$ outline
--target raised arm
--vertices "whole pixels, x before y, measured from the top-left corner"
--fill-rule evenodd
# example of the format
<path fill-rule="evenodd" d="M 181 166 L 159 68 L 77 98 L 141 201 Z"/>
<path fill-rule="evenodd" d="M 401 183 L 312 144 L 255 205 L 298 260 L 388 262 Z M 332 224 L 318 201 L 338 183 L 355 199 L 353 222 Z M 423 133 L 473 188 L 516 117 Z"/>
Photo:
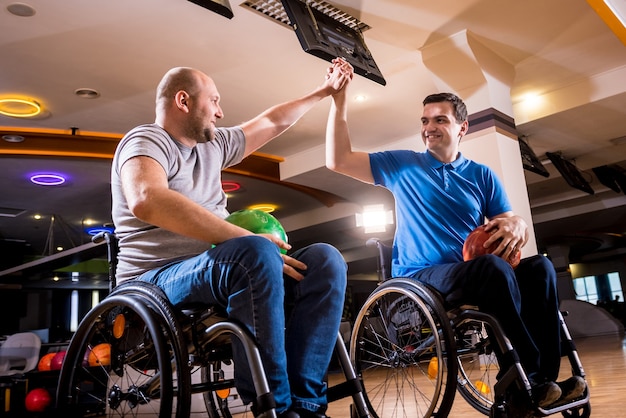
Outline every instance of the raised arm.
<path fill-rule="evenodd" d="M 326 134 L 326 166 L 331 170 L 354 178 L 367 183 L 374 184 L 374 179 L 371 170 L 369 154 L 364 152 L 356 152 L 352 150 L 351 143 L 347 121 L 347 104 L 346 93 L 349 82 L 338 93 L 334 94 L 328 118 Z"/>
<path fill-rule="evenodd" d="M 273 106 L 263 112 L 251 120 L 241 125 L 246 137 L 246 144 L 245 155 L 248 155 L 285 131 L 294 124 L 317 103 L 324 98 L 339 91 L 350 77 L 352 73 L 343 69 L 347 63 L 340 59 L 336 59 L 328 70 L 323 83 L 308 94 L 300 98 Z"/>

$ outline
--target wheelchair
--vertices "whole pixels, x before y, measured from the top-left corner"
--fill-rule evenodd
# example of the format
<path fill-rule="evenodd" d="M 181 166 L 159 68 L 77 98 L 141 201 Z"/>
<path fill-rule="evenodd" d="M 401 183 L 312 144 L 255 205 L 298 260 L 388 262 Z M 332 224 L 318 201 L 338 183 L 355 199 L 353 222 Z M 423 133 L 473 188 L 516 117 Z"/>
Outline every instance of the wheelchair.
<path fill-rule="evenodd" d="M 529 381 L 512 346 L 494 317 L 469 306 L 448 307 L 440 294 L 426 285 L 415 280 L 403 278 L 390 278 L 391 248 L 376 238 L 368 240 L 367 245 L 377 247 L 379 282 L 377 288 L 371 293 L 356 317 L 350 344 L 350 358 L 364 389 L 365 401 L 372 415 L 380 418 L 395 417 L 444 417 L 449 414 L 457 391 L 476 411 L 493 418 L 507 418 L 551 415 L 560 412 L 565 417 L 590 417 L 589 391 L 587 387 L 582 397 L 562 405 L 556 404 L 544 409 L 534 403 Z M 573 375 L 585 377 L 584 371 L 568 329 L 560 312 L 563 353 L 568 357 Z M 502 355 L 496 357 L 496 350 Z"/>
<path fill-rule="evenodd" d="M 149 283 L 131 280 L 116 286 L 115 277 L 117 242 L 114 235 L 106 232 L 93 237 L 94 242 L 107 241 L 110 283 L 110 293 L 83 318 L 69 344 L 59 376 L 56 398 L 56 412 L 58 416 L 79 417 L 97 416 L 120 417 L 149 416 L 186 418 L 190 416 L 192 395 L 201 393 L 208 418 L 231 418 L 232 394 L 236 382 L 224 369 L 232 363 L 232 344 L 236 339 L 243 346 L 251 373 L 256 393 L 256 415 L 263 418 L 273 418 L 277 416 L 273 399 L 264 371 L 259 352 L 252 336 L 246 328 L 226 318 L 225 313 L 212 306 L 190 306 L 178 311 L 174 309 L 160 288 Z M 338 333 L 335 353 L 346 380 L 327 389 L 328 402 L 352 396 L 351 416 L 357 418 L 370 418 L 359 382 L 351 365 L 346 345 Z"/>

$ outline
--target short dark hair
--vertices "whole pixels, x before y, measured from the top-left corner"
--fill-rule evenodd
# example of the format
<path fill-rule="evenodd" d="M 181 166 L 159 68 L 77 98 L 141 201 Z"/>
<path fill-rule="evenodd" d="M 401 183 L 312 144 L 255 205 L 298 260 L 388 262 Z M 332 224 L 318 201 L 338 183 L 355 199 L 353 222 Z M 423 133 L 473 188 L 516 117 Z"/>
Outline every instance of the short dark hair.
<path fill-rule="evenodd" d="M 467 109 L 465 103 L 457 95 L 450 93 L 436 93 L 427 96 L 423 101 L 423 105 L 431 103 L 449 102 L 452 104 L 455 115 L 456 121 L 459 123 L 466 121 L 468 117 Z"/>

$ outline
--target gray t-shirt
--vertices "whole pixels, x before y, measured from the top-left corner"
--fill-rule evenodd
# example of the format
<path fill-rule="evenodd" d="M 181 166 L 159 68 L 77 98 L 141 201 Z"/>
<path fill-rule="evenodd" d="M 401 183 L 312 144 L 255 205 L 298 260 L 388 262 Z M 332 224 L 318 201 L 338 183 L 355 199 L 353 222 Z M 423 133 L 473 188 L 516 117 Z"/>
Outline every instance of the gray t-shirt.
<path fill-rule="evenodd" d="M 245 137 L 241 128 L 217 128 L 215 140 L 190 148 L 178 142 L 163 129 L 156 124 L 140 125 L 127 133 L 118 145 L 113 161 L 111 179 L 112 201 L 112 216 L 119 245 L 118 263 L 116 277 L 118 283 L 174 261 L 185 259 L 196 255 L 210 248 L 211 244 L 179 235 L 139 220 L 130 211 L 122 190 L 120 178 L 120 169 L 128 159 L 138 156 L 148 156 L 158 162 L 167 174 L 169 188 L 179 192 L 218 216 L 224 218 L 228 215 L 226 208 L 227 198 L 221 187 L 221 173 L 223 169 L 238 163 L 243 159 L 245 144 Z M 170 216 L 178 216 L 175 212 Z"/>

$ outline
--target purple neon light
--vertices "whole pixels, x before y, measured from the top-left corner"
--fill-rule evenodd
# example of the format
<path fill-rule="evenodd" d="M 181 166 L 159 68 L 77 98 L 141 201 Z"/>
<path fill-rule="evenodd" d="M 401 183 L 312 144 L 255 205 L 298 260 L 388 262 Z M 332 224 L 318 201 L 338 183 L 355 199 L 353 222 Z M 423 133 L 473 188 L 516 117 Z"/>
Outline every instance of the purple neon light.
<path fill-rule="evenodd" d="M 66 182 L 66 178 L 62 175 L 50 173 L 41 173 L 30 176 L 30 180 L 31 182 L 38 185 L 49 186 L 56 186 L 64 184 Z"/>

